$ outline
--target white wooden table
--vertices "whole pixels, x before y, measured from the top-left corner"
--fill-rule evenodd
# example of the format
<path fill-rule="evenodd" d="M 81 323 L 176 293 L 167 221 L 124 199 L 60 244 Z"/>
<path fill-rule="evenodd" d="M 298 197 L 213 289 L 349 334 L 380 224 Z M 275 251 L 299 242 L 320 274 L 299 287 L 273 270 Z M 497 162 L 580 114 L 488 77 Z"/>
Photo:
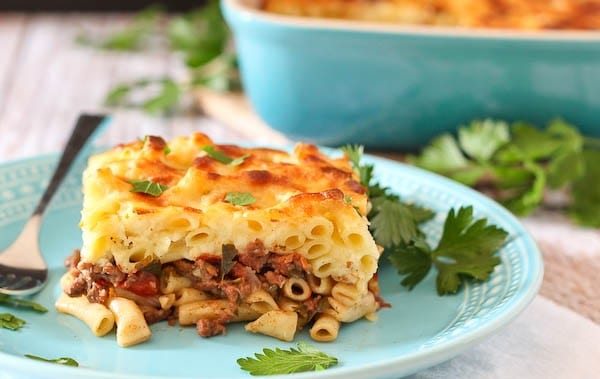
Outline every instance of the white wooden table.
<path fill-rule="evenodd" d="M 264 126 L 243 106 L 212 99 L 206 113 L 217 113 L 225 123 L 193 114 L 179 115 L 167 118 L 152 117 L 135 110 L 111 110 L 103 108 L 102 101 L 109 88 L 118 83 L 145 76 L 186 75 L 176 56 L 164 51 L 154 51 L 139 53 L 112 53 L 79 46 L 73 40 L 83 31 L 103 33 L 119 27 L 129 20 L 129 16 L 114 14 L 97 15 L 83 14 L 0 14 L 0 163 L 60 150 L 65 142 L 78 115 L 82 112 L 111 112 L 114 121 L 97 143 L 108 145 L 134 140 L 147 134 L 161 135 L 167 138 L 199 131 L 206 133 L 218 142 L 250 141 L 265 144 L 279 144 L 287 142 L 285 138 Z M 541 294 L 518 322 L 534 324 L 536 319 L 547 319 L 560 324 L 554 327 L 571 331 L 582 339 L 600 335 L 600 327 L 589 320 L 600 321 L 600 231 L 575 227 L 560 216 L 553 214 L 538 214 L 523 221 L 544 252 L 546 263 L 546 276 Z M 437 371 L 424 372 L 421 377 L 443 377 L 450 363 Z M 481 359 L 498 360 L 485 355 L 490 352 L 484 347 L 478 351 Z M 541 339 L 548 331 L 540 329 L 536 331 Z M 453 364 L 461 364 L 461 358 L 456 358 Z M 573 313 L 563 307 L 569 307 L 579 314 Z M 547 299 L 552 299 L 563 306 L 557 305 Z"/>
<path fill-rule="evenodd" d="M 159 77 L 167 75 L 182 77 L 186 72 L 175 55 L 162 51 L 149 51 L 137 53 L 116 53 L 97 50 L 75 44 L 75 38 L 84 31 L 88 32 L 105 33 L 109 30 L 114 30 L 128 21 L 129 16 L 115 14 L 99 15 L 72 14 L 68 15 L 54 14 L 26 15 L 20 14 L 0 14 L 0 162 L 52 151 L 58 151 L 66 140 L 77 115 L 82 112 L 110 112 L 113 116 L 113 122 L 99 142 L 109 144 L 133 140 L 146 134 L 157 134 L 167 138 L 200 130 L 218 141 L 252 140 L 261 143 L 280 143 L 285 140 L 273 133 L 254 133 L 248 130 L 232 128 L 204 117 L 192 114 L 167 118 L 152 117 L 135 110 L 105 110 L 102 105 L 104 97 L 110 88 L 118 83 L 143 77 Z"/>

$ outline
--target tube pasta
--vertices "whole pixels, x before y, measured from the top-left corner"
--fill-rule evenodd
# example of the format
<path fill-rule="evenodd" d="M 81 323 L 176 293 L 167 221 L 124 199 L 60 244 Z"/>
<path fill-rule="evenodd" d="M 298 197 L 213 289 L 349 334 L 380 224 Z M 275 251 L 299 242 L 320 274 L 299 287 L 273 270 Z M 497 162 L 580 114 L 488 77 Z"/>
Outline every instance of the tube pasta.
<path fill-rule="evenodd" d="M 114 316 L 117 327 L 116 339 L 119 346 L 126 347 L 134 345 L 148 340 L 151 336 L 151 332 L 145 320 L 142 312 L 135 302 L 131 300 L 119 297 L 114 297 L 109 302 L 109 307 Z"/>
<path fill-rule="evenodd" d="M 159 296 L 159 302 L 161 306 L 161 309 L 165 310 L 170 308 L 174 306 L 176 297 L 175 298 L 175 294 L 171 293 L 171 294 Z"/>
<path fill-rule="evenodd" d="M 281 297 L 278 301 L 279 309 L 290 312 L 296 312 L 298 309 L 299 305 L 300 304 L 290 299 L 285 297 Z"/>
<path fill-rule="evenodd" d="M 307 281 L 310 287 L 313 292 L 322 295 L 329 295 L 331 292 L 333 286 L 333 282 L 331 277 L 326 277 L 320 278 L 311 274 L 307 276 Z"/>
<path fill-rule="evenodd" d="M 263 314 L 253 309 L 250 305 L 241 303 L 238 307 L 237 311 L 233 317 L 231 322 L 254 321 L 259 317 Z"/>
<path fill-rule="evenodd" d="M 358 302 L 362 295 L 356 285 L 349 284 L 345 283 L 338 283 L 333 286 L 331 292 L 331 296 L 335 299 L 342 304 L 349 306 Z"/>
<path fill-rule="evenodd" d="M 377 309 L 377 304 L 372 294 L 368 293 L 360 299 L 358 303 L 346 304 L 341 302 L 337 299 L 333 297 L 327 298 L 332 310 L 328 310 L 328 313 L 335 315 L 336 319 L 343 322 L 352 322 L 368 314 L 375 312 Z"/>
<path fill-rule="evenodd" d="M 194 324 L 201 319 L 217 319 L 225 312 L 233 315 L 234 314 L 232 306 L 228 300 L 202 300 L 200 301 L 193 302 L 180 305 L 178 309 L 178 318 L 180 325 L 190 325 Z"/>
<path fill-rule="evenodd" d="M 282 292 L 284 296 L 290 299 L 297 301 L 304 301 L 308 299 L 312 296 L 312 292 L 310 287 L 308 283 L 302 278 L 292 277 L 287 280 L 284 284 L 282 288 Z"/>
<path fill-rule="evenodd" d="M 273 298 L 267 291 L 260 289 L 251 294 L 246 300 L 250 305 L 250 308 L 259 313 L 262 314 L 272 310 L 280 310 L 278 305 Z"/>
<path fill-rule="evenodd" d="M 107 308 L 104 305 L 96 303 L 90 303 L 86 296 L 75 297 L 71 297 L 63 293 L 59 297 L 55 303 L 55 307 L 59 312 L 71 315 L 81 320 L 88 325 L 93 334 L 99 337 L 105 335 L 113 329 L 115 322 L 114 314 Z"/>
<path fill-rule="evenodd" d="M 185 288 L 189 288 L 191 285 L 191 280 L 185 277 L 179 275 L 173 270 L 164 270 L 161 275 L 160 282 L 161 288 L 161 292 L 164 294 L 174 293 Z"/>
<path fill-rule="evenodd" d="M 327 342 L 332 341 L 336 339 L 339 333 L 340 323 L 337 319 L 330 315 L 326 314 L 321 314 L 316 320 L 310 330 L 309 333 L 312 339 L 316 341 L 323 342 Z"/>
<path fill-rule="evenodd" d="M 209 299 L 207 294 L 199 290 L 192 288 L 181 288 L 176 294 L 174 305 L 179 306 L 185 304 Z"/>
<path fill-rule="evenodd" d="M 246 330 L 251 332 L 264 334 L 285 341 L 289 342 L 293 340 L 295 333 L 297 329 L 298 315 L 296 312 L 289 312 L 278 310 L 273 310 L 261 315 L 259 318 L 245 326 Z"/>

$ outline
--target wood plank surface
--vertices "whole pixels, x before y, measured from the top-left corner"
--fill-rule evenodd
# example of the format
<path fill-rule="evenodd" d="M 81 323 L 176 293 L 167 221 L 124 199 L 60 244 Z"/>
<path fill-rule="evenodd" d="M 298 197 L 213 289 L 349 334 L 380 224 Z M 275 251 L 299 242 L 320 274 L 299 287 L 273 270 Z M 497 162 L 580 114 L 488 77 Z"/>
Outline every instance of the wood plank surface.
<path fill-rule="evenodd" d="M 111 112 L 114 121 L 98 142 L 102 144 L 111 144 L 132 140 L 146 134 L 158 134 L 168 138 L 197 131 L 205 132 L 217 141 L 247 140 L 248 137 L 211 119 L 193 114 L 187 114 L 164 118 L 149 116 L 137 110 L 108 110 L 101 105 L 108 90 L 115 84 L 143 77 L 158 77 L 168 75 L 179 77 L 186 74 L 178 59 L 169 52 L 159 50 L 135 53 L 119 53 L 103 51 L 79 45 L 74 41 L 81 32 L 105 33 L 126 23 L 132 16 L 113 14 L 92 15 L 88 14 L 3 14 L 0 18 L 0 123 L 0 162 L 60 150 L 66 139 L 78 114 L 82 112 Z M 259 135 L 257 141 L 262 142 Z"/>

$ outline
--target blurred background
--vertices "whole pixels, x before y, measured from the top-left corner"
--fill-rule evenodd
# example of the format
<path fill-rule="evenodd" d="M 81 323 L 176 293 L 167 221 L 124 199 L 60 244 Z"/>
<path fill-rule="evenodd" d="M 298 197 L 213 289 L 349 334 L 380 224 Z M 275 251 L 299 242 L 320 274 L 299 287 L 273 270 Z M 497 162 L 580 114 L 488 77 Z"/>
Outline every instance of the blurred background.
<path fill-rule="evenodd" d="M 123 1 L 115 0 L 93 1 L 65 0 L 50 0 L 46 1 L 40 0 L 27 0 L 23 1 L 15 0 L 4 0 L 0 2 L 0 10 L 5 11 L 114 11 L 118 10 L 123 11 L 136 11 L 146 7 L 158 3 L 154 1 L 142 0 L 133 0 Z M 171 0 L 164 3 L 164 7 L 171 11 L 182 11 L 191 9 L 202 4 L 202 0 L 195 1 L 185 0 Z"/>

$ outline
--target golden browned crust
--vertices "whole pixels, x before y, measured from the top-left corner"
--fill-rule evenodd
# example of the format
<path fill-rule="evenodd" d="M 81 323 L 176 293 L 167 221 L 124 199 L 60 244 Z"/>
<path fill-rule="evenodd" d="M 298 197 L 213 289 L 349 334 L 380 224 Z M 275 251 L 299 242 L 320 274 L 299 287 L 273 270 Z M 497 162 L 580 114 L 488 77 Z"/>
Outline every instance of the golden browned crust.
<path fill-rule="evenodd" d="M 541 29 L 564 29 L 595 30 L 600 29 L 600 0 L 563 0 L 559 1 L 543 0 L 264 0 L 263 7 L 266 11 L 283 14 L 310 17 L 322 17 L 408 24 L 495 28 L 524 29 L 532 30 Z"/>

